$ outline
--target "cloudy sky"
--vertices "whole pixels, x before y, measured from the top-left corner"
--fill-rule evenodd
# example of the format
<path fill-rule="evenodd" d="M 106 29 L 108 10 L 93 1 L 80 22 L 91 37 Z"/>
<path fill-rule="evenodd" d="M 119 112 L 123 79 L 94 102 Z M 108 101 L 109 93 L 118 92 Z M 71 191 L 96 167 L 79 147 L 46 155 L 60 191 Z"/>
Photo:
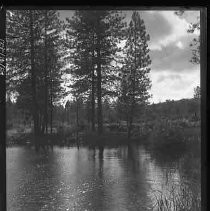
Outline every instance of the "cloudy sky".
<path fill-rule="evenodd" d="M 195 86 L 200 85 L 200 65 L 191 64 L 189 61 L 192 55 L 189 45 L 193 38 L 198 35 L 198 33 L 192 34 L 186 33 L 190 23 L 196 22 L 199 15 L 199 11 L 185 11 L 184 15 L 180 18 L 174 14 L 174 11 L 153 11 L 139 11 L 141 17 L 144 20 L 147 32 L 150 36 L 149 49 L 150 47 L 150 56 L 152 61 L 150 77 L 152 82 L 152 87 L 150 91 L 152 95 L 150 102 L 158 103 L 170 99 L 178 100 L 184 98 L 189 98 L 193 97 L 193 90 Z M 60 11 L 60 15 L 63 20 L 66 17 L 71 17 L 74 11 Z M 125 11 L 126 15 L 126 19 L 129 23 L 132 11 Z"/>

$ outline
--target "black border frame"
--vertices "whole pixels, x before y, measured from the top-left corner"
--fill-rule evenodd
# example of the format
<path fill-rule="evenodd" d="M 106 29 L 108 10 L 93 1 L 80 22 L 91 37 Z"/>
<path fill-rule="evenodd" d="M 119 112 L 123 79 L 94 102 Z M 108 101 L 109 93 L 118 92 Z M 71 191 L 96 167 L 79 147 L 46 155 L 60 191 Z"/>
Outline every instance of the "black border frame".
<path fill-rule="evenodd" d="M 201 26 L 200 35 L 200 70 L 201 98 L 201 172 L 202 176 L 201 181 L 201 194 L 202 210 L 207 210 L 207 179 L 207 148 L 208 144 L 207 140 L 208 140 L 207 126 L 209 111 L 208 113 L 209 108 L 209 104 L 210 102 L 207 97 L 208 91 L 207 82 L 209 78 L 209 74 L 207 74 L 207 8 L 202 8 L 200 11 L 200 28 Z"/>
<path fill-rule="evenodd" d="M 207 9 L 206 5 L 199 6 L 191 4 L 191 6 L 185 6 L 181 5 L 175 6 L 164 5 L 160 6 L 149 6 L 148 3 L 143 6 L 139 6 L 133 5 L 126 6 L 118 4 L 119 5 L 113 5 L 95 6 L 98 5 L 94 2 L 82 6 L 77 4 L 73 4 L 76 2 L 71 2 L 72 6 L 63 6 L 55 5 L 49 6 L 45 5 L 41 6 L 17 5 L 16 6 L 14 1 L 12 5 L 0 6 L 0 39 L 5 40 L 6 34 L 5 35 L 6 17 L 6 9 L 53 9 L 64 10 L 87 9 L 105 9 L 103 8 L 111 9 L 130 10 L 128 9 L 143 10 L 181 10 L 179 9 L 188 10 L 200 10 L 201 31 L 200 32 L 201 43 L 200 63 L 201 97 L 201 158 L 202 166 L 201 164 L 202 179 L 201 183 L 202 205 L 202 210 L 207 210 L 207 168 L 208 170 L 207 161 L 208 135 L 207 127 L 210 110 L 210 100 L 207 98 L 209 91 L 207 84 L 208 79 L 210 79 L 209 75 L 207 71 L 207 60 L 209 59 L 207 53 Z M 0 75 L 0 210 L 6 210 L 6 104 L 5 106 L 6 98 L 6 70 L 4 75 Z M 4 63 L 6 65 L 6 57 Z"/>
<path fill-rule="evenodd" d="M 6 55 L 4 55 L 4 60 L 2 64 L 4 67 L 4 71 L 2 75 L 0 72 L 0 210 L 6 210 L 6 110 L 5 106 L 6 96 L 6 82 L 5 84 L 6 77 L 5 79 L 6 69 L 5 67 L 6 63 Z M 4 54 L 6 53 L 5 38 L 6 34 L 5 33 L 6 13 L 6 9 L 2 6 L 1 5 L 0 12 L 0 38 L 4 43 L 4 52 L 0 52 L 3 53 Z M 1 53 L 1 56 L 2 58 L 2 54 Z"/>

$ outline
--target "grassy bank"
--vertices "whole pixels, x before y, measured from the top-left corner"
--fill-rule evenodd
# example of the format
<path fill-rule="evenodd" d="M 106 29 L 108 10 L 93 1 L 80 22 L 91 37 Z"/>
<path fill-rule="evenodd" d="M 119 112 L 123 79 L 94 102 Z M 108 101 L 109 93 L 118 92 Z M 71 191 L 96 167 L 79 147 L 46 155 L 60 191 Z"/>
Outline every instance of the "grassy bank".
<path fill-rule="evenodd" d="M 47 143 L 58 145 L 80 144 L 89 145 L 93 145 L 97 146 L 101 145 L 106 146 L 115 146 L 127 144 L 132 142 L 136 142 L 140 144 L 144 144 L 154 148 L 158 151 L 163 151 L 161 152 L 179 149 L 186 150 L 184 149 L 191 146 L 200 144 L 200 128 L 196 127 L 197 128 L 181 128 L 183 129 L 174 128 L 169 130 L 159 131 L 152 131 L 146 135 L 140 135 L 127 139 L 127 132 L 110 132 L 106 131 L 101 136 L 96 133 L 86 131 L 79 134 L 77 139 L 75 134 L 67 135 L 55 133 L 46 135 L 44 137 L 40 137 L 42 142 L 45 142 L 45 138 L 47 140 L 46 144 Z M 7 136 L 7 145 L 21 144 L 26 144 L 33 143 L 33 133 L 18 133 L 14 136 Z"/>
<path fill-rule="evenodd" d="M 162 133 L 153 134 L 153 135 L 148 142 L 149 144 L 145 145 L 154 148 L 150 152 L 151 157 L 161 166 L 161 163 L 165 165 L 170 164 L 173 162 L 179 163 L 177 167 L 181 173 L 180 178 L 182 183 L 173 184 L 170 190 L 164 191 L 159 190 L 155 192 L 154 203 L 154 210 L 190 210 L 194 211 L 201 210 L 201 146 L 200 127 L 196 127 L 192 128 L 187 128 L 177 129 L 173 131 L 167 131 L 172 133 L 168 136 L 166 132 Z"/>

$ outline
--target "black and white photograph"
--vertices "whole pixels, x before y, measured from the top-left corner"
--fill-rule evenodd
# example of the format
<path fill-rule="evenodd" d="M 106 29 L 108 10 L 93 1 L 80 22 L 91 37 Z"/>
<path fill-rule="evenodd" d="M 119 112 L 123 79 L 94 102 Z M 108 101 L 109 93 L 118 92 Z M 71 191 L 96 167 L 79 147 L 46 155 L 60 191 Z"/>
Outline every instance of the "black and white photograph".
<path fill-rule="evenodd" d="M 201 77 L 202 73 L 202 33 L 201 8 L 153 8 L 149 9 L 132 7 L 128 8 L 76 8 L 72 9 L 40 8 L 14 8 L 6 8 L 5 34 L 6 50 L 6 93 L 5 97 L 6 123 L 6 205 L 8 211 L 160 211 L 201 211 L 201 124 L 203 116 L 201 115 L 202 83 Z"/>

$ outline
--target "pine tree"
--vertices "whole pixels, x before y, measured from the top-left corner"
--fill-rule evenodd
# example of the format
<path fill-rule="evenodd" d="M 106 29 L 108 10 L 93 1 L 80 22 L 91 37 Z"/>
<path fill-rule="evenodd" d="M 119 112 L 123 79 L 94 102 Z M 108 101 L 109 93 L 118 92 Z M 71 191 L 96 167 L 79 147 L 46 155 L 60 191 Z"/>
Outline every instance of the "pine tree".
<path fill-rule="evenodd" d="M 120 100 L 123 109 L 125 113 L 128 127 L 128 137 L 130 137 L 132 130 L 134 117 L 139 106 L 143 106 L 147 101 L 150 96 L 147 90 L 151 88 L 151 83 L 148 74 L 150 71 L 149 65 L 151 64 L 149 53 L 148 45 L 147 43 L 150 39 L 148 34 L 146 34 L 146 29 L 143 21 L 140 17 L 139 13 L 136 11 L 134 11 L 129 26 L 127 30 L 127 37 L 125 45 L 124 50 L 125 57 L 124 62 L 122 69 L 121 93 Z"/>
<path fill-rule="evenodd" d="M 17 91 L 17 88 L 24 84 L 29 84 L 25 81 L 30 81 L 30 87 L 28 90 L 28 97 L 32 103 L 32 113 L 34 124 L 34 134 L 36 137 L 39 133 L 39 109 L 37 97 L 37 78 L 38 72 L 35 64 L 36 62 L 36 56 L 37 52 L 38 44 L 40 40 L 40 33 L 38 25 L 39 21 L 39 16 L 40 12 L 35 10 L 16 10 L 12 11 L 7 11 L 7 15 L 6 19 L 7 23 L 6 34 L 7 50 L 7 82 L 9 90 Z"/>
<path fill-rule="evenodd" d="M 102 94 L 104 89 L 106 94 L 106 90 L 110 91 L 108 87 L 112 87 L 114 82 L 116 79 L 116 67 L 112 63 L 115 59 L 120 49 L 118 45 L 124 37 L 123 35 L 123 31 L 125 24 L 123 21 L 124 17 L 122 16 L 120 12 L 112 11 L 95 11 L 96 27 L 96 58 L 97 70 L 96 68 L 97 76 L 97 101 L 98 107 L 97 111 L 98 117 L 98 131 L 100 135 L 103 131 L 102 98 L 106 96 Z"/>
<path fill-rule="evenodd" d="M 73 84 L 69 87 L 71 87 L 74 94 L 76 92 L 86 98 L 91 98 L 91 103 L 92 107 L 91 110 L 92 116 L 91 114 L 92 129 L 94 132 L 95 128 L 95 77 L 94 44 L 94 34 L 93 21 L 91 20 L 90 11 L 76 11 L 72 19 L 67 19 L 68 24 L 66 26 L 68 39 L 67 42 L 67 48 L 72 50 L 69 58 L 68 56 L 66 60 L 72 64 L 69 72 L 73 77 Z"/>
<path fill-rule="evenodd" d="M 63 56 L 62 51 L 62 40 L 60 34 L 62 24 L 60 22 L 57 11 L 51 10 L 46 11 L 42 10 L 16 10 L 7 12 L 7 71 L 7 78 L 10 91 L 19 93 L 18 101 L 21 102 L 21 99 L 28 99 L 28 102 L 31 102 L 33 119 L 34 119 L 34 132 L 35 136 L 46 131 L 48 120 L 48 105 L 51 105 L 59 100 L 63 91 L 61 85 L 62 65 L 63 65 L 61 57 Z M 27 85 L 30 84 L 28 89 Z"/>
<path fill-rule="evenodd" d="M 43 64 L 44 68 L 44 85 L 45 93 L 44 97 L 45 101 L 44 106 L 45 110 L 44 111 L 43 132 L 45 129 L 47 133 L 48 117 L 48 110 L 50 110 L 50 116 L 51 134 L 52 132 L 52 121 L 53 105 L 61 99 L 64 95 L 64 90 L 61 85 L 62 81 L 62 76 L 63 72 L 62 69 L 64 64 L 62 60 L 64 56 L 63 45 L 63 41 L 61 33 L 63 23 L 60 21 L 58 11 L 54 10 L 46 10 L 42 11 L 43 17 L 42 21 L 43 27 L 42 33 L 43 41 L 43 50 L 44 58 Z"/>
<path fill-rule="evenodd" d="M 97 105 L 98 133 L 101 134 L 103 130 L 102 105 L 102 99 L 106 94 L 110 92 L 109 88 L 111 87 L 113 82 L 116 78 L 116 69 L 112 64 L 119 49 L 118 45 L 123 36 L 122 35 L 122 30 L 125 25 L 122 21 L 124 17 L 122 17 L 120 13 L 115 11 L 98 10 L 96 11 L 76 11 L 74 17 L 69 22 L 68 28 L 73 29 L 66 32 L 71 36 L 74 49 L 73 54 L 73 63 L 74 65 L 71 70 L 71 74 L 73 75 L 76 80 L 72 88 L 80 90 L 83 88 L 83 94 L 85 91 L 91 93 L 92 104 L 92 124 L 94 120 L 95 98 L 95 94 L 97 99 Z"/>

